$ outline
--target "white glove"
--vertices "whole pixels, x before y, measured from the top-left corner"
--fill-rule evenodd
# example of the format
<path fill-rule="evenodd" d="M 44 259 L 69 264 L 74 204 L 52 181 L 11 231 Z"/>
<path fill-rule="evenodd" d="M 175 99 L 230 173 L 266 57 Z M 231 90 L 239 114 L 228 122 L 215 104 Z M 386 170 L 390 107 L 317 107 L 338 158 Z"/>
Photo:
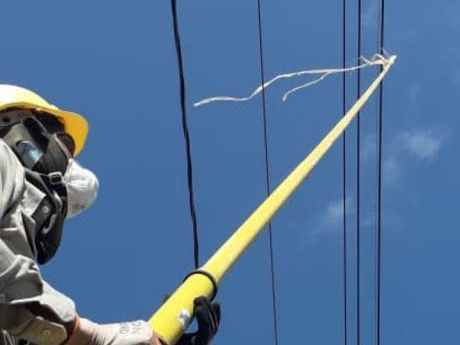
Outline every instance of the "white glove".
<path fill-rule="evenodd" d="M 66 345 L 155 345 L 159 343 L 151 328 L 147 322 L 141 320 L 129 322 L 112 324 L 105 324 L 101 325 L 93 322 L 87 319 L 82 318 L 78 319 L 74 330 L 65 344 Z"/>

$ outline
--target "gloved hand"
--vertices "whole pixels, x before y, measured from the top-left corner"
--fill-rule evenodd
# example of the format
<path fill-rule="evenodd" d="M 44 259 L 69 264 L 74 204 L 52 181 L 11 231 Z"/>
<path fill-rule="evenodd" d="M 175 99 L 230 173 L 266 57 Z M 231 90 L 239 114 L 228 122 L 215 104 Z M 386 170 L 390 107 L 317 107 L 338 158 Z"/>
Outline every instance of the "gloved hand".
<path fill-rule="evenodd" d="M 220 305 L 217 303 L 212 303 L 205 297 L 199 297 L 194 300 L 194 312 L 198 326 L 198 330 L 193 333 L 187 333 L 182 336 L 176 344 L 177 345 L 208 345 L 216 334 L 217 333 L 220 321 Z"/>
<path fill-rule="evenodd" d="M 151 328 L 146 322 L 141 320 L 130 322 L 111 324 L 107 324 L 101 325 L 93 322 L 87 319 L 77 317 L 75 326 L 72 333 L 64 345 L 160 345 L 158 338 L 154 334 Z"/>

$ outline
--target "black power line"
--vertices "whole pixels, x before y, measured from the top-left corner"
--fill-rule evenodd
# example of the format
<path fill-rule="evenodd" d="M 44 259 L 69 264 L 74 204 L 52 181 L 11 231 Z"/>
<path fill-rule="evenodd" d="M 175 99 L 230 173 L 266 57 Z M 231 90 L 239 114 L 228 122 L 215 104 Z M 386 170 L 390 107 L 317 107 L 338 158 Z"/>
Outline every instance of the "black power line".
<path fill-rule="evenodd" d="M 269 229 L 269 239 L 270 261 L 271 280 L 272 302 L 273 321 L 274 339 L 275 345 L 278 345 L 278 335 L 277 316 L 276 293 L 275 276 L 274 257 L 272 225 L 270 221 L 268 225 Z M 268 196 L 271 191 L 270 183 L 269 164 L 267 119 L 266 112 L 266 99 L 265 88 L 262 88 L 262 105 L 263 127 L 264 151 L 265 166 L 266 186 L 266 195 Z M 261 7 L 260 0 L 257 0 L 258 28 L 259 46 L 260 68 L 261 84 L 264 85 L 265 81 L 265 73 L 263 53 L 263 37 Z"/>
<path fill-rule="evenodd" d="M 344 131 L 342 135 L 342 193 L 343 203 L 342 207 L 343 217 L 343 235 L 342 244 L 343 266 L 343 290 L 344 316 L 343 314 L 344 322 L 344 345 L 348 345 L 348 325 L 347 280 L 347 216 L 346 187 L 346 131 Z M 347 25 L 346 16 L 346 0 L 342 0 L 342 5 L 342 58 L 342 67 L 346 69 L 346 23 Z M 346 74 L 344 73 L 342 77 L 342 116 L 345 116 L 346 110 Z"/>
<path fill-rule="evenodd" d="M 199 268 L 199 241 L 197 219 L 194 200 L 193 179 L 193 171 L 191 151 L 191 146 L 186 105 L 185 81 L 183 63 L 181 44 L 178 22 L 176 0 L 171 0 L 171 4 L 173 20 L 175 44 L 176 49 L 178 66 L 180 89 L 180 98 L 182 117 L 182 126 L 185 143 L 187 166 L 187 176 L 189 196 L 189 202 L 190 214 L 192 223 L 194 254 L 194 262 L 195 268 Z"/>
<path fill-rule="evenodd" d="M 382 149 L 383 127 L 383 80 L 379 88 L 377 120 L 377 175 L 376 226 L 376 344 L 380 345 L 381 341 L 381 263 L 382 259 L 381 252 L 382 247 L 381 243 L 382 237 L 382 175 Z M 379 0 L 379 12 L 378 49 L 383 55 L 384 51 L 384 15 L 385 9 L 384 4 L 384 0 Z M 380 73 L 383 69 L 383 66 L 380 67 Z"/>
<path fill-rule="evenodd" d="M 361 175 L 361 163 L 360 159 L 361 155 L 361 124 L 360 113 L 358 113 L 357 118 L 356 143 L 356 199 L 356 278 L 356 341 L 357 345 L 360 345 L 361 341 L 361 308 L 360 304 L 361 300 L 360 293 L 361 288 L 360 283 L 360 250 L 361 252 L 360 243 L 360 213 L 361 205 L 360 192 L 361 183 L 360 179 Z M 362 1 L 358 0 L 358 16 L 357 39 L 357 50 L 358 62 L 361 57 L 362 51 Z M 358 68 L 357 75 L 357 100 L 361 95 L 361 70 Z"/>

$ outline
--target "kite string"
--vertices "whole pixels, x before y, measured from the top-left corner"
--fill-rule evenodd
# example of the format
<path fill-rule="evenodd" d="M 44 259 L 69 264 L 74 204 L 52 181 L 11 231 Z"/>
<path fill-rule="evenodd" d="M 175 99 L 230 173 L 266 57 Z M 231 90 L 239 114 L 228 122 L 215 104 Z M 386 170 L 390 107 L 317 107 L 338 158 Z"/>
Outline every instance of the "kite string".
<path fill-rule="evenodd" d="M 327 71 L 329 72 L 326 72 L 316 79 L 313 80 L 304 84 L 293 88 L 285 93 L 282 98 L 283 101 L 287 101 L 287 99 L 291 94 L 296 92 L 300 90 L 311 86 L 320 82 L 335 72 Z"/>
<path fill-rule="evenodd" d="M 279 80 L 308 75 L 320 75 L 317 78 L 302 85 L 296 87 L 286 92 L 282 98 L 284 102 L 293 93 L 318 83 L 331 75 L 336 74 L 356 71 L 367 67 L 379 65 L 384 66 L 392 62 L 392 57 L 385 56 L 380 54 L 376 54 L 370 59 L 362 58 L 360 59 L 364 62 L 359 65 L 345 68 L 319 69 L 305 70 L 278 75 L 259 86 L 248 96 L 244 97 L 238 97 L 220 96 L 207 98 L 195 103 L 194 106 L 197 107 L 211 103 L 221 101 L 244 102 L 252 99 L 266 89 Z"/>

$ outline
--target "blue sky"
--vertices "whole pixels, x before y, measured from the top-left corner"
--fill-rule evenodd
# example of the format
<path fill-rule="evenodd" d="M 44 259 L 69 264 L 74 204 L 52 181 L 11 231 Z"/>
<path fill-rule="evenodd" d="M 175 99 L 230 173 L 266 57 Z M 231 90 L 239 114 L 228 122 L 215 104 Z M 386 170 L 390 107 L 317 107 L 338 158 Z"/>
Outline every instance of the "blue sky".
<path fill-rule="evenodd" d="M 192 267 L 191 225 L 188 211 L 183 137 L 181 132 L 177 69 L 169 1 L 108 2 L 83 0 L 76 3 L 57 1 L 34 2 L 20 1 L 3 3 L 1 81 L 30 87 L 60 107 L 84 113 L 91 125 L 89 141 L 80 161 L 96 172 L 102 184 L 98 201 L 87 213 L 68 222 L 63 245 L 55 260 L 42 270 L 52 285 L 74 298 L 82 315 L 103 323 L 149 317 Z M 460 51 L 457 43 L 460 36 L 460 7 L 457 1 L 386 1 L 386 49 L 399 58 L 385 82 L 382 303 L 382 344 L 457 344 L 460 338 L 457 322 L 460 312 L 458 268 L 460 263 L 457 200 L 459 182 L 457 94 L 460 90 Z M 202 259 L 209 257 L 264 198 L 265 184 L 260 97 L 246 103 L 218 103 L 194 109 L 191 103 L 212 95 L 246 96 L 259 82 L 256 1 L 202 1 L 178 1 L 183 44 Z M 296 343 L 335 344 L 343 342 L 343 314 L 341 244 L 341 147 L 337 144 L 273 222 L 280 344 Z M 262 1 L 266 78 L 287 72 L 311 68 L 341 67 L 341 1 Z M 281 103 L 281 94 L 298 83 L 285 80 L 267 91 L 271 184 L 275 185 L 297 164 L 341 115 L 341 77 L 334 77 Z M 223 282 L 218 299 L 223 304 L 223 324 L 215 344 L 273 344 L 267 233 L 262 235 Z M 374 98 L 362 113 L 363 137 L 362 220 L 362 338 L 365 343 L 374 342 L 375 290 L 375 102 Z M 355 259 L 354 222 L 356 217 L 354 125 L 348 135 L 349 292 L 350 344 L 355 341 Z M 364 0 L 363 54 L 369 57 L 376 53 L 377 1 Z M 356 2 L 349 1 L 347 65 L 356 65 Z M 348 105 L 355 99 L 355 74 L 347 75 Z M 367 69 L 362 75 L 365 86 L 375 77 L 377 70 Z"/>

